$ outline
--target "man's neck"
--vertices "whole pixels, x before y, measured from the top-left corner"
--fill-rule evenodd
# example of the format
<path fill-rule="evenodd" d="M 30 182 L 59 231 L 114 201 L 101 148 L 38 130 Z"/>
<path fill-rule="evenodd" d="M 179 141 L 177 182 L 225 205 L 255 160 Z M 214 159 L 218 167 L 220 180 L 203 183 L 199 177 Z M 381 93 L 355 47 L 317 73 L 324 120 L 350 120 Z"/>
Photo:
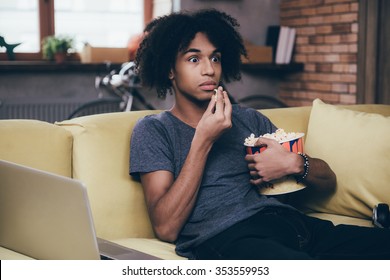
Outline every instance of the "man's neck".
<path fill-rule="evenodd" d="M 188 106 L 188 104 L 184 105 L 186 106 L 181 106 L 180 103 L 176 103 L 172 108 L 171 110 L 170 110 L 173 115 L 185 123 L 194 128 L 195 128 L 202 117 L 207 107 L 207 103 L 205 107 L 194 106 L 196 105 Z"/>

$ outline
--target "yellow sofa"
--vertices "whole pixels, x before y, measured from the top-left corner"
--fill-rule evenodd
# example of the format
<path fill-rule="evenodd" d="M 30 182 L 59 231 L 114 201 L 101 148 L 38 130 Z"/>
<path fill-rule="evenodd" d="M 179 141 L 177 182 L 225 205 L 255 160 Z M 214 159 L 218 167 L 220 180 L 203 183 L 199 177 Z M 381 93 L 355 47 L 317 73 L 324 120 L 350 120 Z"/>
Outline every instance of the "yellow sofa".
<path fill-rule="evenodd" d="M 134 112 L 115 113 L 87 116 L 52 124 L 35 120 L 0 120 L 0 158 L 58 174 L 79 179 L 87 185 L 97 235 L 129 247 L 166 259 L 183 259 L 174 252 L 174 245 L 157 240 L 153 232 L 146 209 L 141 185 L 129 176 L 129 146 L 132 130 L 138 118 L 158 111 L 138 111 Z M 344 191 L 340 180 L 337 192 L 330 197 L 316 199 L 310 192 L 305 190 L 292 195 L 288 201 L 312 215 L 331 220 L 337 223 L 346 223 L 371 226 L 370 212 L 374 204 L 378 202 L 390 203 L 390 195 L 388 190 L 377 190 L 376 186 L 366 185 L 365 190 L 361 187 L 354 192 L 354 187 Z M 318 111 L 317 116 L 313 116 L 312 106 L 261 110 L 266 115 L 278 126 L 288 131 L 297 131 L 306 133 L 307 148 L 315 154 L 317 144 L 312 140 L 317 137 L 313 127 L 312 119 L 321 117 L 325 120 L 330 119 L 335 127 L 339 126 L 337 117 L 331 118 L 331 113 Z M 348 117 L 341 116 L 343 120 L 353 120 L 361 118 L 363 122 L 369 117 L 381 118 L 385 125 L 390 121 L 390 105 L 361 105 L 335 106 L 324 104 L 316 104 L 342 114 L 353 114 Z M 0 259 L 22 259 L 29 258 L 0 246 Z M 376 158 L 389 171 L 389 145 L 384 152 L 385 159 Z M 371 149 L 370 143 L 364 143 L 361 149 Z M 321 124 L 320 130 L 327 125 Z M 337 151 L 337 142 L 333 149 Z M 341 199 L 334 199 L 340 195 Z M 389 180 L 387 184 L 390 190 Z"/>

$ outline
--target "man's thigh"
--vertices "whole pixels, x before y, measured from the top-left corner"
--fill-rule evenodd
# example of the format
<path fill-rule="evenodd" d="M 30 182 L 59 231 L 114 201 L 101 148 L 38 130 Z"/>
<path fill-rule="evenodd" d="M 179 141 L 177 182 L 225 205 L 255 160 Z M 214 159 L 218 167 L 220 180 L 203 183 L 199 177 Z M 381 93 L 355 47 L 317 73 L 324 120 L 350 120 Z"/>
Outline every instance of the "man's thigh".
<path fill-rule="evenodd" d="M 203 259 L 310 259 L 309 255 L 301 250 L 302 232 L 295 222 L 292 224 L 290 215 L 283 215 L 273 211 L 265 213 L 260 213 L 255 215 L 250 218 L 235 225 L 200 245 L 195 250 L 196 258 Z"/>

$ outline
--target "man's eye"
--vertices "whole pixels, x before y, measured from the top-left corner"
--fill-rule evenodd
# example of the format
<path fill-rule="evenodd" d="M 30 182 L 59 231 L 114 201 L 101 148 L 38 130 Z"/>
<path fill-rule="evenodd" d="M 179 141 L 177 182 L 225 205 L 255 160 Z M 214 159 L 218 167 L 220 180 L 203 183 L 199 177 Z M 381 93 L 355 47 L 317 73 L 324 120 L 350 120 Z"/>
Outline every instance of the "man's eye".
<path fill-rule="evenodd" d="M 192 57 L 188 59 L 190 60 L 188 61 L 193 62 L 198 62 L 199 61 L 197 57 Z"/>
<path fill-rule="evenodd" d="M 220 62 L 220 57 L 216 56 L 214 56 L 213 58 L 212 56 L 212 61 L 215 62 Z"/>

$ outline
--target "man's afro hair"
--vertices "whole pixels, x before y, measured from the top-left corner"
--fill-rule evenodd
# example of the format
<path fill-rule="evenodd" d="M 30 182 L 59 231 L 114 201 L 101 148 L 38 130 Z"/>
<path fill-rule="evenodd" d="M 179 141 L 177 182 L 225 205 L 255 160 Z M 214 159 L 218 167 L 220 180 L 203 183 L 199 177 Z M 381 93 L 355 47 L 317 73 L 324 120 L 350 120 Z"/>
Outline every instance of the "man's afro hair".
<path fill-rule="evenodd" d="M 147 25 L 144 31 L 144 37 L 140 45 L 135 58 L 136 70 L 140 78 L 143 85 L 152 88 L 156 88 L 159 97 L 164 98 L 171 89 L 171 80 L 168 78 L 170 70 L 174 68 L 176 58 L 178 53 L 186 49 L 199 31 L 204 33 L 210 41 L 221 53 L 222 61 L 221 59 L 223 78 L 226 82 L 241 79 L 240 69 L 241 61 L 241 56 L 247 57 L 247 53 L 241 35 L 237 30 L 239 26 L 238 21 L 225 13 L 212 9 L 193 12 L 180 12 L 160 17 L 154 20 Z"/>

